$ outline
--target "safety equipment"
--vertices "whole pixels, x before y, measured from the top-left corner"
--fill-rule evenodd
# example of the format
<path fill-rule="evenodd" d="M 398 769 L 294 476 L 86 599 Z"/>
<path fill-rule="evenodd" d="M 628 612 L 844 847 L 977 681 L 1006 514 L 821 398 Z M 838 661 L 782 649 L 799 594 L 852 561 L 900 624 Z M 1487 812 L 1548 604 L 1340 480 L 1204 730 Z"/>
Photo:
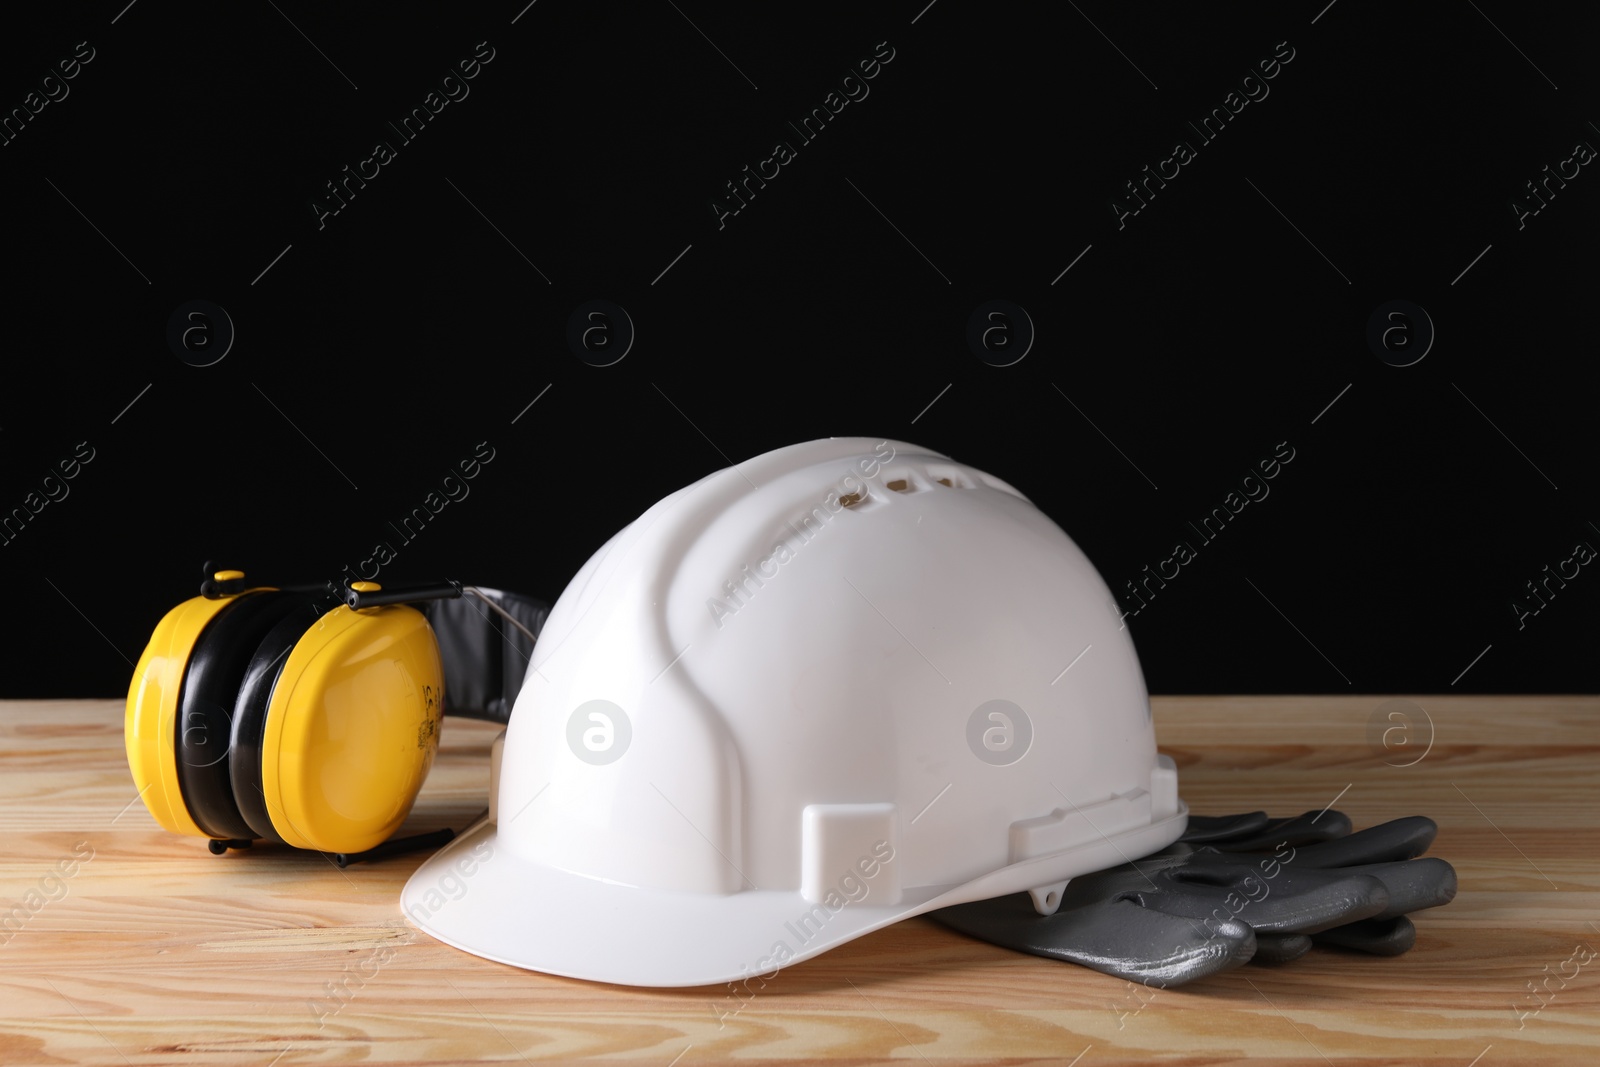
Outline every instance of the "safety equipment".
<path fill-rule="evenodd" d="M 1352 834 L 1348 816 L 1326 809 L 1290 819 L 1269 820 L 1264 812 L 1218 817 L 1193 816 L 1181 841 L 1152 855 L 1073 881 L 1054 915 L 1038 916 L 1022 895 L 963 904 L 932 913 L 929 917 L 963 933 L 1007 948 L 1066 960 L 1106 973 L 1165 989 L 1250 962 L 1282 963 L 1301 957 L 1316 943 L 1395 956 L 1412 948 L 1417 933 L 1407 913 L 1448 904 L 1457 891 L 1456 873 L 1450 863 L 1435 857 L 1418 858 L 1432 843 L 1438 826 L 1421 816 L 1396 819 Z"/>
<path fill-rule="evenodd" d="M 537 971 L 631 985 L 686 986 L 763 976 L 891 923 L 950 904 L 1028 890 L 1041 911 L 1053 910 L 1068 879 L 1162 848 L 1185 829 L 1173 761 L 1158 755 L 1139 661 L 1107 586 L 1069 536 L 1014 488 L 989 474 L 906 442 L 847 437 L 788 446 L 712 474 L 666 497 L 613 537 L 581 568 L 552 609 L 506 730 L 492 813 L 422 864 L 403 891 L 402 910 L 427 933 L 474 954 Z"/>
<path fill-rule="evenodd" d="M 265 839 L 346 856 L 368 853 L 402 825 L 436 753 L 442 716 L 446 711 L 505 721 L 502 687 L 513 693 L 546 608 L 537 601 L 496 590 L 479 590 L 483 602 L 530 632 L 494 625 L 473 602 L 456 600 L 463 588 L 456 582 L 385 590 L 374 582 L 283 589 L 247 586 L 243 572 L 208 566 L 202 594 L 175 607 L 159 622 L 135 669 L 127 699 L 124 742 L 138 793 L 157 822 L 169 831 L 208 838 L 214 854 Z M 446 700 L 446 674 L 458 681 L 471 705 Z M 430 617 L 403 601 L 430 601 Z"/>

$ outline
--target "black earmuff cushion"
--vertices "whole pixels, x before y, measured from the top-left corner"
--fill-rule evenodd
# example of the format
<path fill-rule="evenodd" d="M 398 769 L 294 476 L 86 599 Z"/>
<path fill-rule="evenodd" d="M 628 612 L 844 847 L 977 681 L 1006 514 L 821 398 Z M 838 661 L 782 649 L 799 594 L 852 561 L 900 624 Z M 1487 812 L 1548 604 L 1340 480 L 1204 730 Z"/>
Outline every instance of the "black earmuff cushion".
<path fill-rule="evenodd" d="M 435 600 L 426 605 L 426 614 L 438 640 L 445 677 L 445 713 L 506 723 L 531 663 L 534 641 L 469 592 L 458 599 Z M 545 602 L 515 593 L 480 587 L 480 591 L 537 637 L 550 610 Z"/>
<path fill-rule="evenodd" d="M 262 752 L 267 710 L 283 667 L 299 640 L 332 605 L 320 597 L 296 593 L 288 610 L 260 641 L 245 670 L 234 705 L 229 765 L 232 797 L 244 821 L 252 831 L 251 836 L 281 842 L 282 838 L 274 826 L 262 788 Z"/>
<path fill-rule="evenodd" d="M 223 607 L 204 628 L 191 651 L 181 684 L 174 727 L 177 777 L 183 802 L 198 828 L 214 838 L 249 839 L 255 836 L 236 806 L 230 776 L 230 751 L 233 715 L 239 688 L 251 658 L 265 635 L 293 608 L 296 597 L 275 590 L 245 594 Z"/>

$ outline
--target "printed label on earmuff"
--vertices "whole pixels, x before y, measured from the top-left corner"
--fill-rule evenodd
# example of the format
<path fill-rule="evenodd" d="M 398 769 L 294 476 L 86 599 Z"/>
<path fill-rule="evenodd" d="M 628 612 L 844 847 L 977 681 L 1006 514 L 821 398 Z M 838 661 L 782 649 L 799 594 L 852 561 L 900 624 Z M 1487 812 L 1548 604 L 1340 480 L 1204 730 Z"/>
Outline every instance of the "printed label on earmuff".
<path fill-rule="evenodd" d="M 442 719 L 442 694 L 440 690 L 430 685 L 423 685 L 423 692 L 425 707 L 425 717 L 418 725 L 417 746 L 419 750 L 428 748 L 436 743 Z"/>

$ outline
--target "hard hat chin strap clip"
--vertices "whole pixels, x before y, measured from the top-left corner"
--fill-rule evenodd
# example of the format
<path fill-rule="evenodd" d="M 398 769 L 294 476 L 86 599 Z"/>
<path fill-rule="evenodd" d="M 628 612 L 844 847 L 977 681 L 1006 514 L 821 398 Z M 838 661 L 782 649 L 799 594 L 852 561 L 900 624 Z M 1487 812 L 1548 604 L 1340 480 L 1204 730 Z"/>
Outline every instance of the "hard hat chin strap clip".
<path fill-rule="evenodd" d="M 1042 916 L 1049 916 L 1055 914 L 1061 903 L 1063 893 L 1070 880 L 1063 880 L 1044 886 L 1028 890 L 1034 907 L 1038 914 Z"/>

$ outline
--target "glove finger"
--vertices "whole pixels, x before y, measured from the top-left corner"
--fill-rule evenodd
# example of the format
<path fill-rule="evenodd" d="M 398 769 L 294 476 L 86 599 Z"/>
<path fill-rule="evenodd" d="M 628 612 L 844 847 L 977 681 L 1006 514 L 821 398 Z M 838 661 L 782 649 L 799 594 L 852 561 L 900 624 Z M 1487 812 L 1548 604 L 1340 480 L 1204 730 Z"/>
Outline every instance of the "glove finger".
<path fill-rule="evenodd" d="M 1275 850 L 1286 844 L 1293 847 L 1307 846 L 1340 838 L 1351 833 L 1353 826 L 1348 816 L 1341 812 L 1330 809 L 1318 812 L 1307 812 L 1298 816 L 1273 820 L 1253 834 L 1242 834 L 1213 844 L 1218 850 L 1234 852 Z"/>
<path fill-rule="evenodd" d="M 1251 962 L 1258 963 L 1276 964 L 1289 962 L 1299 958 L 1307 953 L 1313 945 L 1313 936 L 1303 934 L 1274 934 L 1257 932 L 1257 948 Z"/>
<path fill-rule="evenodd" d="M 1164 869 L 1191 862 L 1187 853 L 1168 854 L 1158 853 L 1127 864 L 1071 879 L 1061 894 L 1058 914 L 1085 907 L 1094 907 L 1156 885 L 1155 878 Z"/>
<path fill-rule="evenodd" d="M 1155 872 L 1156 889 L 1148 892 L 1133 888 L 1125 894 L 1159 910 L 1196 919 L 1220 921 L 1236 917 L 1261 933 L 1310 933 L 1377 915 L 1389 907 L 1388 892 L 1382 880 L 1368 875 L 1279 865 L 1271 876 L 1260 873 L 1255 865 L 1220 856 L 1194 859 L 1189 864 Z"/>
<path fill-rule="evenodd" d="M 1412 860 L 1345 868 L 1346 873 L 1361 874 L 1376 878 L 1384 884 L 1389 898 L 1388 906 L 1381 912 L 1371 917 L 1375 920 L 1386 920 L 1412 912 L 1447 904 L 1456 896 L 1457 878 L 1454 868 L 1445 860 L 1435 857 L 1425 857 Z"/>
<path fill-rule="evenodd" d="M 1067 911 L 1078 907 L 1095 905 L 1121 897 L 1134 896 L 1146 890 L 1158 890 L 1157 876 L 1167 870 L 1187 867 L 1202 859 L 1210 859 L 1238 870 L 1238 880 L 1217 874 L 1208 879 L 1210 884 L 1232 887 L 1251 873 L 1248 868 L 1250 860 L 1233 858 L 1216 852 L 1209 847 L 1176 843 L 1155 853 L 1114 867 L 1073 878 L 1062 893 L 1058 911 Z"/>
<path fill-rule="evenodd" d="M 1187 829 L 1177 841 L 1197 845 L 1208 845 L 1222 851 L 1249 851 L 1274 849 L 1284 844 L 1305 845 L 1339 838 L 1351 832 L 1352 825 L 1347 815 L 1329 809 L 1318 812 L 1307 812 L 1299 816 L 1270 819 L 1262 812 L 1223 816 L 1190 816 Z"/>
<path fill-rule="evenodd" d="M 1179 985 L 1241 965 L 1253 956 L 1257 945 L 1253 931 L 1243 922 L 1228 921 L 1206 928 L 1197 922 L 1141 906 L 1131 899 L 1121 898 L 1048 916 L 1038 916 L 1027 893 L 957 905 L 928 913 L 932 918 L 953 929 L 989 943 L 1040 956 L 1066 960 L 1097 971 L 1162 988 Z"/>
<path fill-rule="evenodd" d="M 1333 928 L 1313 935 L 1314 943 L 1361 951 L 1375 955 L 1388 956 L 1399 955 L 1409 950 L 1415 944 L 1416 930 L 1414 925 L 1405 915 L 1386 918 L 1373 918 Z"/>
<path fill-rule="evenodd" d="M 1190 814 L 1185 831 L 1179 838 L 1179 842 L 1200 843 L 1218 842 L 1257 833 L 1269 825 L 1271 821 L 1264 811 L 1222 816 L 1205 816 Z"/>
<path fill-rule="evenodd" d="M 1293 860 L 1296 866 L 1323 868 L 1346 867 L 1408 860 L 1423 854 L 1432 843 L 1437 832 L 1437 823 L 1421 815 L 1396 819 L 1334 840 L 1296 848 Z"/>

